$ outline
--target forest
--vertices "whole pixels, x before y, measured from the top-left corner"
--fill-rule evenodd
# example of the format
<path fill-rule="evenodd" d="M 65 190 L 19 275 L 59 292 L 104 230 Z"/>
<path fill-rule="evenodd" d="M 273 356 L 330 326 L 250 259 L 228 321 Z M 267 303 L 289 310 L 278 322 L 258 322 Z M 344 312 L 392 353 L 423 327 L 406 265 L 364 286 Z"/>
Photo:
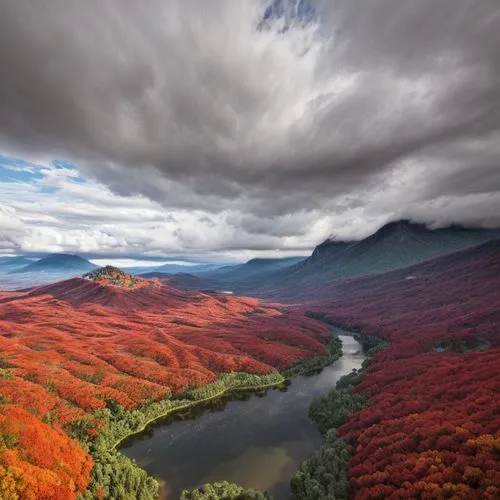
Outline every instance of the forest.
<path fill-rule="evenodd" d="M 500 318 L 500 243 L 490 243 L 472 251 L 467 251 L 378 277 L 371 277 L 338 283 L 334 300 L 319 301 L 310 308 L 309 315 L 362 332 L 370 338 L 378 336 L 388 343 L 371 361 L 352 393 L 371 404 L 351 414 L 346 421 L 342 413 L 331 418 L 324 403 L 313 404 L 311 416 L 326 437 L 326 446 L 338 446 L 337 438 L 326 429 L 338 427 L 338 434 L 344 441 L 349 458 L 347 479 L 350 499 L 432 498 L 494 499 L 500 497 Z M 321 461 L 330 475 L 336 473 L 324 457 Z M 313 498 L 331 498 L 320 494 Z"/>
<path fill-rule="evenodd" d="M 328 328 L 298 312 L 283 314 L 277 306 L 263 304 L 259 300 L 193 292 L 181 292 L 154 280 L 135 287 L 119 287 L 93 280 L 76 278 L 27 291 L 0 293 L 0 497 L 11 500 L 94 498 L 155 498 L 157 482 L 116 450 L 116 445 L 129 434 L 138 431 L 149 421 L 174 410 L 234 389 L 252 388 L 283 383 L 283 370 L 311 370 L 331 358 L 326 344 L 330 338 Z M 300 369 L 300 360 L 311 360 Z"/>
<path fill-rule="evenodd" d="M 230 391 L 273 386 L 298 373 L 313 373 L 340 356 L 340 342 L 330 334 L 337 324 L 352 331 L 371 357 L 360 370 L 340 380 L 335 390 L 312 403 L 309 416 L 324 437 L 323 447 L 306 460 L 292 480 L 293 495 L 300 500 L 338 499 L 433 498 L 494 499 L 500 497 L 500 380 L 500 296 L 500 244 L 493 243 L 383 275 L 349 280 L 324 286 L 329 298 L 311 298 L 307 304 L 282 308 L 250 298 L 180 291 L 154 280 L 136 287 L 118 287 L 97 281 L 74 279 L 27 291 L 0 293 L 0 496 L 9 500 L 137 498 L 144 500 L 156 498 L 158 484 L 117 449 L 119 443 L 154 420 Z M 223 482 L 184 492 L 184 498 L 266 498 L 265 494 Z"/>

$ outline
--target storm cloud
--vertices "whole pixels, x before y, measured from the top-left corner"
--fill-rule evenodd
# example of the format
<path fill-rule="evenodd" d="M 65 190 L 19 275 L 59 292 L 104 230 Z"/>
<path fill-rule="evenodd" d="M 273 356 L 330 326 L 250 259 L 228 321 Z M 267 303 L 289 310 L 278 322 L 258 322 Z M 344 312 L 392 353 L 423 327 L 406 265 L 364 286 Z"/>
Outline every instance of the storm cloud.
<path fill-rule="evenodd" d="M 109 187 L 118 196 L 142 195 L 170 210 L 198 210 L 241 230 L 243 235 L 213 248 L 303 248 L 311 241 L 302 238 L 318 220 L 330 220 L 314 233 L 318 238 L 329 234 L 347 238 L 363 236 L 387 220 L 405 216 L 432 223 L 460 222 L 475 225 L 500 225 L 500 7 L 496 0 L 296 0 L 265 2 L 258 0 L 78 0 L 1 0 L 0 33 L 0 146 L 6 153 L 73 160 L 84 174 Z M 265 15 L 271 3 L 283 7 L 284 16 Z M 257 233 L 269 238 L 252 240 Z"/>

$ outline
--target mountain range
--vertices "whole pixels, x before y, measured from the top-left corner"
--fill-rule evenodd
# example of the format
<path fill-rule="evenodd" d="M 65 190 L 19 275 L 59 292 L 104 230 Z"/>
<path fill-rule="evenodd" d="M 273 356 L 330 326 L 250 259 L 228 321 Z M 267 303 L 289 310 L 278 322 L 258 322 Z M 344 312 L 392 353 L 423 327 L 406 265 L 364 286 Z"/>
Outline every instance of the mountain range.
<path fill-rule="evenodd" d="M 236 292 L 266 297 L 272 290 L 290 287 L 317 285 L 331 281 L 382 273 L 421 262 L 500 238 L 500 229 L 482 229 L 451 226 L 432 230 L 424 225 L 405 220 L 388 223 L 366 239 L 358 241 L 344 241 L 328 239 L 316 247 L 308 258 L 273 259 L 255 259 L 244 264 L 236 266 L 230 266 L 213 271 L 197 274 L 199 288 L 229 289 Z"/>
<path fill-rule="evenodd" d="M 211 263 L 198 263 L 191 265 L 166 264 L 158 267 L 131 267 L 124 269 L 129 273 L 146 278 L 156 277 L 182 288 L 204 290 L 225 290 L 259 296 L 267 296 L 275 290 L 291 287 L 318 285 L 335 280 L 342 280 L 355 277 L 382 273 L 431 259 L 500 238 L 500 229 L 485 229 L 456 226 L 434 229 L 406 220 L 387 223 L 372 235 L 359 241 L 345 241 L 329 239 L 318 245 L 309 257 L 265 258 L 256 258 L 242 264 L 230 265 L 219 265 Z M 67 277 L 79 276 L 99 267 L 78 255 L 60 254 L 50 255 L 35 261 L 24 256 L 0 258 L 0 273 L 2 277 L 2 287 L 7 288 L 29 286 Z M 10 280 L 4 278 L 9 274 L 14 275 Z"/>
<path fill-rule="evenodd" d="M 345 241 L 327 240 L 315 248 L 311 256 L 292 267 L 268 277 L 270 285 L 324 282 L 328 281 L 381 273 L 431 259 L 492 240 L 500 238 L 500 230 L 468 228 L 457 226 L 435 229 L 430 229 L 424 225 L 404 220 L 389 223 L 370 236 L 360 241 Z"/>
<path fill-rule="evenodd" d="M 0 272 L 7 272 L 15 269 L 19 269 L 23 267 L 27 266 L 33 263 L 34 259 L 30 259 L 23 256 L 17 256 L 13 257 L 0 257 Z"/>

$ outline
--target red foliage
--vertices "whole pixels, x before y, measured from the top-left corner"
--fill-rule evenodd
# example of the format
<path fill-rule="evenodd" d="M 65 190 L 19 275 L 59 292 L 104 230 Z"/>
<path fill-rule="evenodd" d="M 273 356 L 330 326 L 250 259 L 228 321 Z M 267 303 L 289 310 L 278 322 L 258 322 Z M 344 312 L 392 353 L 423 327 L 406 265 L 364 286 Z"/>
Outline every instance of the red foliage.
<path fill-rule="evenodd" d="M 324 354 L 328 328 L 297 313 L 282 314 L 277 307 L 262 304 L 259 300 L 179 291 L 157 281 L 140 282 L 140 286 L 122 288 L 84 279 L 72 279 L 27 291 L 0 294 L 0 412 L 9 416 L 9 422 L 30 421 L 31 430 L 23 428 L 13 449 L 0 448 L 0 496 L 8 498 L 7 488 L 17 488 L 23 499 L 72 498 L 88 483 L 89 457 L 60 431 L 82 417 L 93 420 L 92 410 L 104 407 L 109 398 L 130 409 L 213 381 L 219 373 L 237 371 L 266 374 L 274 368 L 285 368 L 297 360 Z M 92 436 L 101 422 L 94 421 L 94 427 L 88 430 Z M 49 416 L 52 427 L 40 422 Z M 4 428 L 0 435 L 10 432 Z M 48 439 L 41 437 L 45 431 Z"/>
<path fill-rule="evenodd" d="M 362 328 L 365 333 L 376 334 L 390 341 L 391 345 L 373 359 L 362 382 L 356 388 L 370 397 L 374 404 L 350 418 L 340 430 L 352 445 L 353 454 L 349 467 L 350 484 L 353 497 L 362 499 L 437 498 L 491 499 L 500 497 L 500 263 L 500 242 L 486 245 L 382 276 L 353 280 L 332 285 L 338 300 L 318 303 L 308 309 L 329 313 L 329 317 L 345 325 Z"/>

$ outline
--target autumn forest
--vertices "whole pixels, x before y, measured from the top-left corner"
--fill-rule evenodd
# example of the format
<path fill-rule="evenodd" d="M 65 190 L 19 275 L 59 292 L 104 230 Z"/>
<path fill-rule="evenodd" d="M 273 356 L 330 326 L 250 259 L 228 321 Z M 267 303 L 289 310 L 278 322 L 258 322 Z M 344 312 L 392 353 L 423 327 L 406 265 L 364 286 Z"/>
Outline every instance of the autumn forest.
<path fill-rule="evenodd" d="M 287 378 L 333 362 L 341 351 L 330 331 L 338 326 L 351 329 L 370 355 L 360 371 L 349 376 L 311 406 L 310 417 L 324 436 L 324 448 L 303 463 L 291 482 L 297 499 L 349 498 L 498 498 L 500 494 L 500 414 L 497 402 L 500 389 L 498 336 L 500 300 L 500 246 L 496 242 L 381 275 L 335 282 L 319 291 L 304 289 L 304 304 L 287 306 L 262 302 L 258 299 L 178 290 L 159 280 L 135 278 L 115 269 L 0 296 L 0 482 L 2 499 L 139 498 L 155 498 L 157 482 L 116 449 L 117 444 L 158 417 L 239 388 L 255 388 L 279 385 Z M 229 491 L 243 491 L 228 484 Z"/>

